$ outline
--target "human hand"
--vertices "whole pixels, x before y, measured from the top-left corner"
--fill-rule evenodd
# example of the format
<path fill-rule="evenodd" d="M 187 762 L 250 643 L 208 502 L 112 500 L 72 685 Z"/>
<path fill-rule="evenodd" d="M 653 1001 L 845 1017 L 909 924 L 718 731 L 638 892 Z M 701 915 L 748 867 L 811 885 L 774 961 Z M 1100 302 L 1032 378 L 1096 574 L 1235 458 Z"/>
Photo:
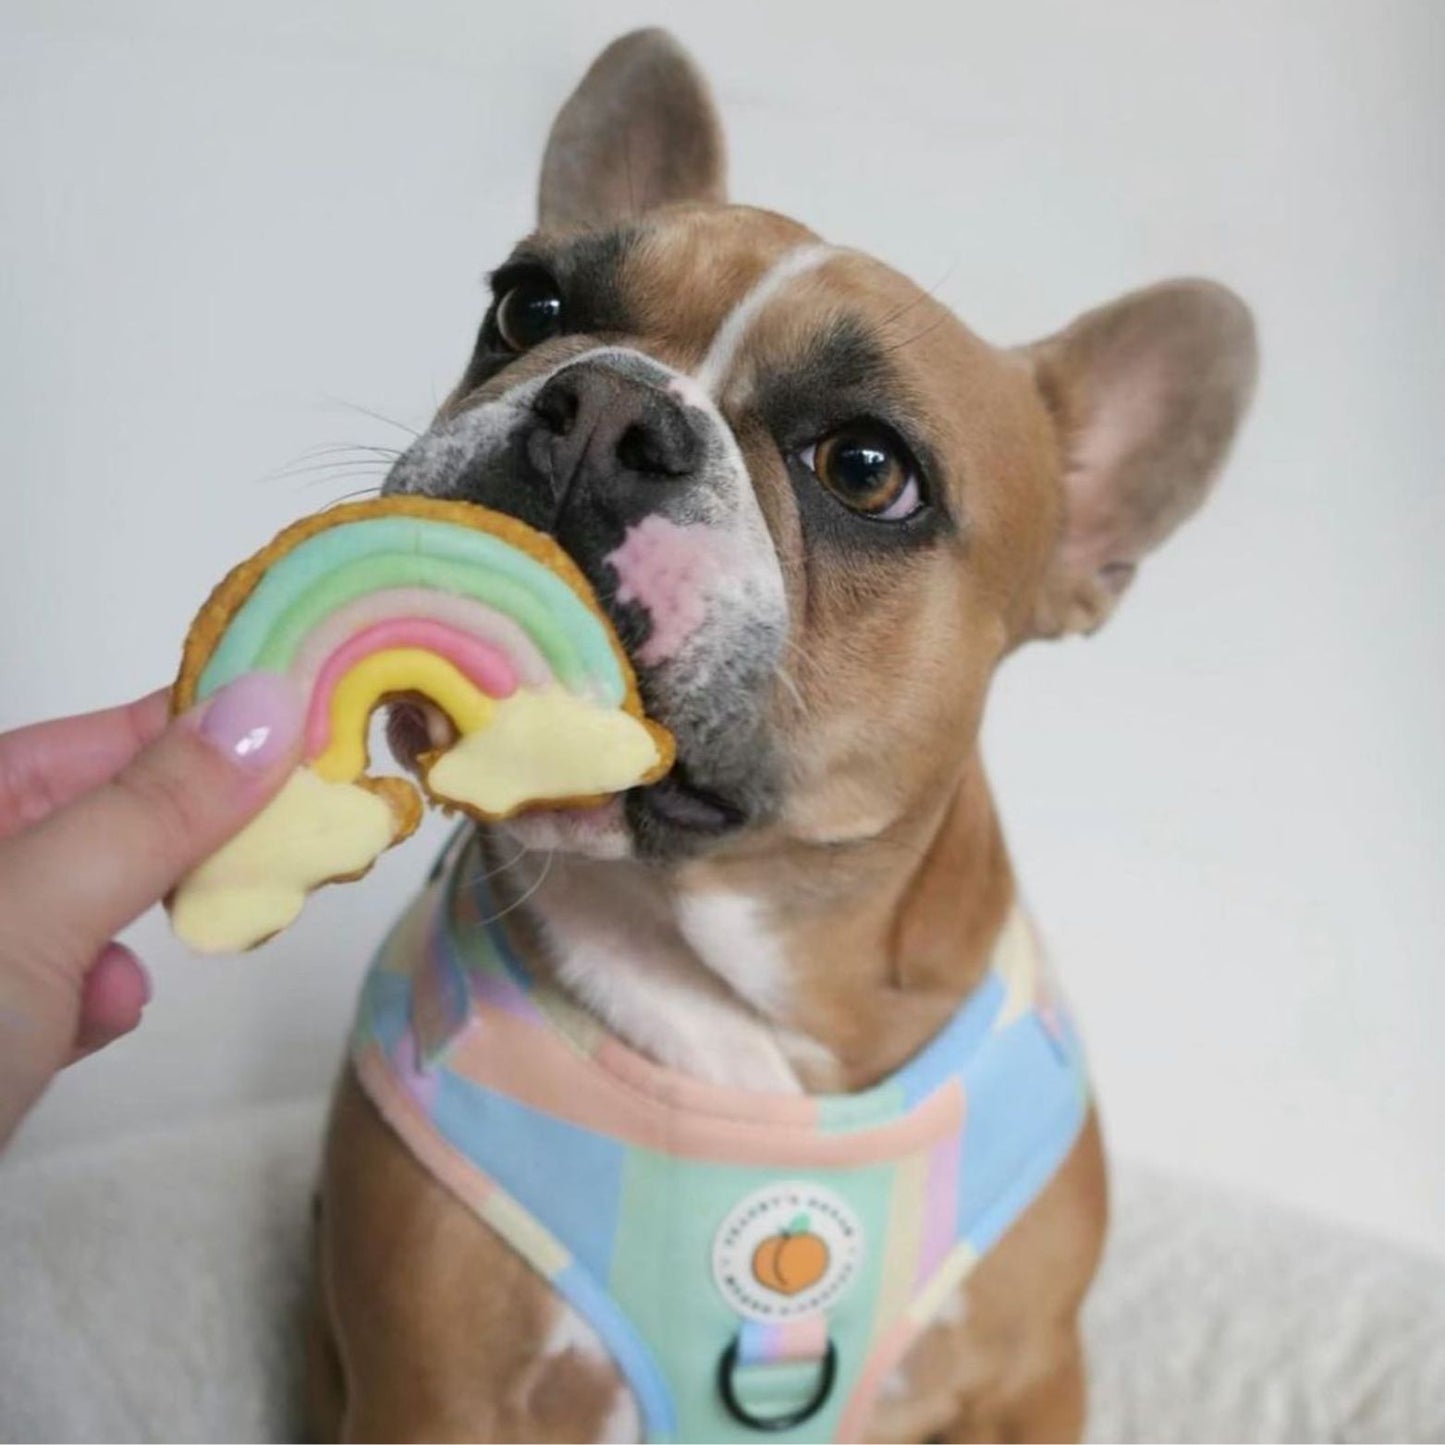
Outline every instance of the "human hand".
<path fill-rule="evenodd" d="M 0 1147 L 58 1070 L 135 1028 L 151 992 L 147 975 L 132 952 L 112 936 L 166 895 L 182 877 L 232 836 L 279 790 L 298 758 L 303 720 L 301 700 L 282 678 L 260 673 L 240 677 L 198 708 L 169 723 L 164 690 L 124 707 L 27 726 L 0 737 Z"/>

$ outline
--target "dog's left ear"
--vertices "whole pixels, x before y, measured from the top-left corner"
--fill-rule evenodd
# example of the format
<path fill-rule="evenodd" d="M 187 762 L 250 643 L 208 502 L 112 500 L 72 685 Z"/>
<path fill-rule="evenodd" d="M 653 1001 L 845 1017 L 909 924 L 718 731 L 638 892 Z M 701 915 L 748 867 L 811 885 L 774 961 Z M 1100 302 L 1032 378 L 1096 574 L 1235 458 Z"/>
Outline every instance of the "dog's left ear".
<path fill-rule="evenodd" d="M 671 202 L 690 200 L 721 202 L 725 199 L 725 152 L 721 128 L 707 84 L 690 56 L 667 31 L 652 27 L 622 36 L 601 53 L 555 119 L 544 158 L 539 189 L 539 221 L 542 228 L 605 225 Z"/>
<path fill-rule="evenodd" d="M 1092 631 L 1106 619 L 1142 560 L 1205 500 L 1251 397 L 1257 369 L 1255 330 L 1249 310 L 1234 293 L 1210 281 L 1186 280 L 1161 283 L 1085 314 L 1060 333 L 1023 350 L 1059 432 L 1063 465 L 1064 523 L 1036 609 L 1033 631 L 1040 637 Z"/>

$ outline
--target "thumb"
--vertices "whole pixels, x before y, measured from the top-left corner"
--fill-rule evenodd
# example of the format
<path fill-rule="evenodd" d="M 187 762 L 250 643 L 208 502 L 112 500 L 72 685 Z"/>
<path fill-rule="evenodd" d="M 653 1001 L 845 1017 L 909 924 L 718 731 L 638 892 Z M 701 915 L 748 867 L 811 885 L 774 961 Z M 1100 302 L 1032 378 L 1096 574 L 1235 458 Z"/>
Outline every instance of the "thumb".
<path fill-rule="evenodd" d="M 254 672 L 234 680 L 199 708 L 181 717 L 108 782 L 51 815 L 39 825 L 0 844 L 0 881 L 12 900 L 0 925 L 4 952 L 39 965 L 84 971 L 111 937 L 166 894 L 191 870 L 242 828 L 280 788 L 299 759 L 303 720 L 302 699 L 286 678 Z"/>

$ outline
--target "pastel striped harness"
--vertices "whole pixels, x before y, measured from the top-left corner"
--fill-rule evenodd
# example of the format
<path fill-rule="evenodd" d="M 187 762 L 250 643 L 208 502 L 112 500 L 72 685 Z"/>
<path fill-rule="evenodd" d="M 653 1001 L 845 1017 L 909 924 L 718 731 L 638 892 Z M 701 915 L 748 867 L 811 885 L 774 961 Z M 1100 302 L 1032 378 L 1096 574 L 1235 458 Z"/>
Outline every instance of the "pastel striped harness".
<path fill-rule="evenodd" d="M 1016 911 L 997 940 L 986 976 L 943 1030 L 909 1063 L 875 1087 L 851 1096 L 788 1096 L 722 1089 L 664 1070 L 628 1049 L 551 987 L 528 976 L 495 920 L 476 849 L 460 849 L 387 939 L 364 987 L 352 1050 L 361 1085 L 419 1161 L 541 1273 L 596 1331 L 634 1392 L 647 1439 L 656 1441 L 851 1440 L 861 1437 L 881 1383 L 971 1268 L 1020 1215 L 1061 1165 L 1084 1121 L 1089 1093 L 1076 1030 L 1044 971 L 1029 922 Z"/>

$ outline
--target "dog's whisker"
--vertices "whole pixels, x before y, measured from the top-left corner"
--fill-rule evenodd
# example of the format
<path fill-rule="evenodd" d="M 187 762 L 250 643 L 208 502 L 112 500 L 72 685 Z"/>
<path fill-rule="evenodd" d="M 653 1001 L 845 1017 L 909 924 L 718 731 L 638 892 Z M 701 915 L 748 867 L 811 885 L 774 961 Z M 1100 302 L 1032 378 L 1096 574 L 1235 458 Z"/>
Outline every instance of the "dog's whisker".
<path fill-rule="evenodd" d="M 300 487 L 319 485 L 330 480 L 343 479 L 349 476 L 384 476 L 391 464 L 378 461 L 338 462 L 292 467 L 271 473 L 257 479 L 262 484 L 295 481 L 299 478 L 311 478 L 298 483 Z"/>
<path fill-rule="evenodd" d="M 776 676 L 779 682 L 790 695 L 800 714 L 807 715 L 811 710 L 798 684 L 787 666 L 780 663 L 776 670 Z M 804 669 L 811 670 L 815 664 L 811 656 L 793 638 L 785 637 L 781 640 L 783 647 L 796 656 Z"/>
<path fill-rule="evenodd" d="M 329 473 L 343 476 L 350 472 L 358 472 L 383 464 L 378 461 L 336 461 L 318 464 L 289 465 L 254 478 L 255 483 L 263 485 L 283 482 L 317 473 Z"/>
<path fill-rule="evenodd" d="M 517 851 L 509 858 L 493 866 L 475 871 L 460 882 L 459 886 L 465 888 L 490 879 L 501 876 L 517 865 L 530 850 L 518 841 Z"/>
<path fill-rule="evenodd" d="M 406 433 L 414 439 L 422 434 L 421 429 L 415 428 L 377 411 L 327 394 L 324 398 L 331 404 L 340 406 L 392 426 Z"/>
<path fill-rule="evenodd" d="M 316 476 L 298 483 L 298 491 L 319 486 L 338 480 L 345 480 L 352 477 L 363 479 L 374 477 L 380 479 L 372 483 L 379 489 L 385 478 L 386 472 L 369 471 L 352 468 L 348 469 L 339 469 L 333 473 Z"/>
<path fill-rule="evenodd" d="M 364 483 L 334 497 L 331 502 L 321 503 L 322 507 L 333 505 L 337 500 L 344 500 L 367 496 L 380 496 L 383 489 L 382 484 L 359 478 L 355 479 Z M 316 482 L 304 484 L 296 489 L 299 493 L 312 486 L 319 485 L 321 480 L 337 481 L 350 479 L 343 477 L 327 479 L 320 479 Z"/>
<path fill-rule="evenodd" d="M 272 484 L 314 474 L 320 480 L 302 484 L 307 486 L 353 474 L 362 475 L 377 469 L 389 469 L 402 454 L 398 449 L 379 445 L 349 443 L 345 444 L 323 444 L 306 450 L 274 469 L 254 479 L 259 484 Z"/>
<path fill-rule="evenodd" d="M 393 464 L 394 459 L 382 457 L 363 457 L 341 457 L 300 461 L 277 473 L 278 476 L 297 475 L 313 471 L 351 467 L 388 467 Z"/>
<path fill-rule="evenodd" d="M 331 485 L 338 481 L 352 480 L 379 488 L 385 480 L 385 473 L 364 471 L 351 468 L 322 474 L 297 481 L 295 490 L 302 491 L 326 485 Z"/>
<path fill-rule="evenodd" d="M 385 472 L 360 470 L 353 468 L 345 468 L 296 481 L 295 491 L 303 491 L 340 481 L 355 480 L 379 489 L 385 480 Z"/>
<path fill-rule="evenodd" d="M 946 313 L 903 341 L 884 348 L 882 353 L 887 355 L 905 348 L 920 340 L 944 324 L 951 319 L 950 314 Z"/>
<path fill-rule="evenodd" d="M 363 460 L 378 459 L 394 460 L 402 455 L 401 449 L 365 444 L 339 444 L 318 446 L 307 450 L 294 459 L 297 464 L 318 461 L 340 457 L 355 456 Z"/>
<path fill-rule="evenodd" d="M 885 329 L 900 319 L 926 300 L 936 299 L 936 293 L 951 277 L 957 266 L 957 260 L 951 262 L 936 282 L 925 290 L 920 290 L 914 297 L 883 319 L 880 329 Z"/>
<path fill-rule="evenodd" d="M 352 500 L 380 495 L 381 488 L 373 486 L 359 489 L 346 493 L 332 499 L 323 505 L 322 510 L 326 510 Z"/>
<path fill-rule="evenodd" d="M 550 849 L 547 854 L 537 877 L 523 893 L 501 909 L 487 918 L 479 921 L 479 926 L 483 927 L 494 924 L 529 901 L 544 884 L 551 870 L 555 855 L 555 849 Z"/>
<path fill-rule="evenodd" d="M 300 459 L 333 453 L 357 451 L 376 452 L 396 456 L 401 454 L 401 449 L 368 443 L 323 443 L 307 449 L 300 454 Z"/>
<path fill-rule="evenodd" d="M 808 707 L 801 691 L 784 666 L 778 666 L 775 675 L 778 681 L 791 696 L 799 713 L 806 714 L 808 711 Z"/>
<path fill-rule="evenodd" d="M 804 668 L 810 672 L 814 670 L 817 665 L 813 656 L 792 638 L 785 637 L 782 641 L 785 648 L 795 655 Z"/>

